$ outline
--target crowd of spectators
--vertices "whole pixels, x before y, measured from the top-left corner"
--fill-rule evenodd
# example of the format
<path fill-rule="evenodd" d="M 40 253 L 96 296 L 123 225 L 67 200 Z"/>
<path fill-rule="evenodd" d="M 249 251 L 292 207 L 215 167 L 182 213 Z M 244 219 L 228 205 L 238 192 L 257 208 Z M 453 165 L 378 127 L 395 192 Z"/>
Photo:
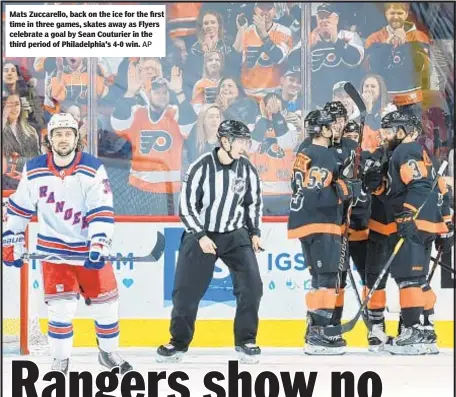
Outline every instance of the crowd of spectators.
<path fill-rule="evenodd" d="M 168 34 L 166 58 L 99 58 L 96 68 L 89 68 L 89 59 L 73 57 L 57 58 L 3 58 L 2 101 L 3 189 L 16 189 L 24 162 L 46 151 L 47 121 L 55 112 L 70 112 L 78 122 L 83 146 L 88 150 L 88 140 L 97 137 L 96 154 L 105 162 L 114 192 L 116 213 L 131 215 L 172 215 L 176 213 L 182 176 L 191 162 L 217 145 L 217 127 L 224 119 L 234 119 L 244 122 L 252 132 L 253 142 L 248 156 L 258 169 L 263 183 L 265 215 L 285 215 L 289 212 L 290 171 L 295 149 L 306 135 L 303 129 L 303 111 L 321 107 L 328 101 L 339 100 L 346 106 L 350 119 L 359 119 L 359 111 L 343 89 L 344 82 L 350 81 L 359 89 L 367 108 L 363 150 L 377 147 L 381 116 L 393 108 L 402 108 L 420 117 L 423 123 L 423 134 L 418 140 L 429 152 L 442 158 L 448 156 L 453 136 L 454 108 L 454 69 L 453 58 L 454 22 L 453 7 L 446 9 L 444 3 L 426 5 L 427 12 L 408 3 L 311 3 L 311 26 L 302 26 L 303 3 L 261 3 L 167 3 L 167 26 Z M 88 95 L 96 95 L 96 123 L 89 122 Z M 303 85 L 302 79 L 310 68 L 310 85 Z M 303 57 L 304 48 L 309 48 L 309 56 Z M 309 39 L 304 47 L 303 36 Z M 90 130 L 94 123 L 97 131 Z"/>

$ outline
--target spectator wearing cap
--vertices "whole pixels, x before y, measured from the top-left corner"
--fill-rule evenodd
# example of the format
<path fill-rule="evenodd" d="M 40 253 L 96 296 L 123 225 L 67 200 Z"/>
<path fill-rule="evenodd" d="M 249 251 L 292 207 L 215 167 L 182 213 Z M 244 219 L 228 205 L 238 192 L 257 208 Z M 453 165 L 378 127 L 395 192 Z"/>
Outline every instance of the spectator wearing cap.
<path fill-rule="evenodd" d="M 259 100 L 268 93 L 273 92 L 279 87 L 281 74 L 280 66 L 286 59 L 292 44 L 291 32 L 289 28 L 274 22 L 275 12 L 274 3 L 255 3 L 253 18 L 253 23 L 246 30 L 244 34 L 241 48 L 242 54 L 242 60 L 241 81 L 247 95 L 254 97 Z"/>
<path fill-rule="evenodd" d="M 286 122 L 291 124 L 300 132 L 302 129 L 302 110 L 303 104 L 301 92 L 302 87 L 301 82 L 301 69 L 290 69 L 285 72 L 280 81 L 280 87 L 276 92 L 277 96 L 281 99 L 283 112 Z"/>
<path fill-rule="evenodd" d="M 130 201 L 113 203 L 119 207 L 116 212 L 127 214 L 164 214 L 173 215 L 177 209 L 178 194 L 181 186 L 182 153 L 184 141 L 188 136 L 196 120 L 196 116 L 193 108 L 186 98 L 183 89 L 183 80 L 182 71 L 175 66 L 171 71 L 171 81 L 166 80 L 162 77 L 157 77 L 151 81 L 150 90 L 144 91 L 138 67 L 132 63 L 129 67 L 128 74 L 128 88 L 122 101 L 117 102 L 111 117 L 111 125 L 120 137 L 130 142 L 132 150 L 132 157 L 129 183 L 132 196 L 136 198 L 134 203 Z M 135 98 L 138 93 L 144 97 L 145 106 L 138 104 Z M 178 105 L 170 105 L 170 94 L 175 95 Z M 174 203 L 173 209 L 167 208 L 171 199 Z M 113 185 L 114 195 L 117 188 Z"/>
<path fill-rule="evenodd" d="M 317 26 L 311 33 L 310 41 L 312 64 L 311 90 L 312 102 L 314 107 L 321 107 L 330 99 L 333 85 L 338 81 L 345 80 L 350 81 L 356 85 L 359 80 L 359 67 L 364 57 L 364 50 L 362 42 L 358 34 L 354 32 L 339 29 L 339 12 L 335 5 L 328 3 L 323 3 L 317 7 Z"/>
<path fill-rule="evenodd" d="M 388 25 L 370 35 L 366 40 L 366 60 L 368 68 L 372 73 L 378 74 L 384 78 L 390 96 L 396 106 L 403 108 L 409 108 L 418 115 L 420 115 L 420 104 L 423 100 L 423 83 L 429 80 L 429 50 L 430 40 L 426 33 L 418 30 L 414 24 L 407 21 L 410 7 L 409 3 L 385 3 L 385 15 Z"/>

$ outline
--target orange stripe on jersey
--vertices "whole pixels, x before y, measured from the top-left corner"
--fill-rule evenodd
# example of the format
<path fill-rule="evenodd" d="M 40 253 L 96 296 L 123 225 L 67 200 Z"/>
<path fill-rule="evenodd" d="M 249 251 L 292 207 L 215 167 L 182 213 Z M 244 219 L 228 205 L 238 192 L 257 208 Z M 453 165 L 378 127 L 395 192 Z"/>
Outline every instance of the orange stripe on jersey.
<path fill-rule="evenodd" d="M 296 238 L 300 238 L 308 236 L 314 234 L 324 234 L 324 233 L 337 235 L 341 236 L 341 226 L 339 225 L 327 223 L 314 223 L 305 225 L 295 229 L 288 230 L 288 239 Z"/>
<path fill-rule="evenodd" d="M 417 212 L 418 210 L 417 208 L 412 205 L 408 203 L 404 203 L 403 206 L 404 207 L 409 209 L 413 211 L 413 212 Z"/>
<path fill-rule="evenodd" d="M 375 232 L 383 235 L 388 236 L 397 232 L 397 226 L 395 222 L 392 222 L 388 224 L 384 224 L 373 219 L 370 219 L 368 225 L 369 229 Z"/>
<path fill-rule="evenodd" d="M 444 222 L 437 222 L 437 223 L 429 221 L 416 219 L 415 222 L 418 229 L 418 230 L 434 234 L 441 234 L 446 233 L 448 232 L 448 228 Z"/>
<path fill-rule="evenodd" d="M 369 229 L 360 230 L 356 230 L 349 228 L 349 236 L 348 240 L 351 241 L 364 241 L 368 239 L 369 233 Z"/>
<path fill-rule="evenodd" d="M 407 185 L 414 179 L 419 179 L 426 178 L 428 174 L 427 168 L 424 161 L 409 160 L 407 163 L 403 164 L 400 168 L 400 176 L 403 183 Z"/>

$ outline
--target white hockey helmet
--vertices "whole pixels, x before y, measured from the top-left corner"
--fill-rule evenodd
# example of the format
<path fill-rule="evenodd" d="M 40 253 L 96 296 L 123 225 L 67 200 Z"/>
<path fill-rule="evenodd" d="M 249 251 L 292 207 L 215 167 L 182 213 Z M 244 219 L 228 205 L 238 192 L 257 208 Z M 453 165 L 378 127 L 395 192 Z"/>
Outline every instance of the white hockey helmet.
<path fill-rule="evenodd" d="M 76 136 L 78 136 L 79 129 L 77 121 L 74 118 L 70 113 L 55 113 L 51 118 L 48 124 L 47 128 L 49 136 L 51 136 L 53 130 L 60 128 L 72 128 L 75 132 Z"/>

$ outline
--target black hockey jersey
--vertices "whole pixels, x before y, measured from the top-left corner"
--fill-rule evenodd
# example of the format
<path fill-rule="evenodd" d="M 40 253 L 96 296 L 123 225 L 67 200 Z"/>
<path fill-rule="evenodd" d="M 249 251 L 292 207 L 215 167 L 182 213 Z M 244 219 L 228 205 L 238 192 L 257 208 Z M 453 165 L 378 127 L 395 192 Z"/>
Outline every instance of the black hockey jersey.
<path fill-rule="evenodd" d="M 355 199 L 351 210 L 349 232 L 349 241 L 358 241 L 367 240 L 368 236 L 368 224 L 370 209 L 370 196 L 363 187 L 360 196 Z M 339 167 L 339 171 L 340 175 L 349 178 L 353 177 L 355 157 L 357 146 L 357 142 L 346 138 L 342 138 L 339 144 L 329 147 L 335 156 Z"/>
<path fill-rule="evenodd" d="M 424 204 L 415 222 L 418 230 L 429 234 L 444 233 L 449 231 L 443 220 L 443 217 L 441 212 L 442 196 L 438 188 L 431 191 L 432 183 L 436 175 L 436 171 L 430 158 L 424 149 L 417 142 L 401 143 L 394 151 L 389 164 L 388 174 L 390 181 L 390 189 L 388 193 L 388 206 L 395 216 L 399 215 L 403 210 L 411 210 L 415 212 Z"/>
<path fill-rule="evenodd" d="M 363 172 L 363 180 L 366 187 L 370 194 L 371 200 L 371 208 L 369 216 L 368 225 L 370 232 L 374 232 L 384 236 L 388 236 L 397 232 L 394 216 L 387 206 L 387 192 L 389 188 L 388 170 L 388 162 L 393 152 L 380 146 L 373 152 L 363 151 L 361 157 L 361 161 Z M 377 162 L 376 168 L 381 168 L 375 171 L 366 170 L 371 168 L 372 164 Z M 366 165 L 369 161 L 371 165 Z"/>
<path fill-rule="evenodd" d="M 293 165 L 292 180 L 292 195 L 290 205 L 290 213 L 288 221 L 288 238 L 303 238 L 314 234 L 325 233 L 341 235 L 342 207 L 342 202 L 339 198 L 334 184 L 338 183 L 348 189 L 344 183 L 339 177 L 339 171 L 336 160 L 329 149 L 318 145 L 311 144 L 307 145 L 301 145 Z"/>

